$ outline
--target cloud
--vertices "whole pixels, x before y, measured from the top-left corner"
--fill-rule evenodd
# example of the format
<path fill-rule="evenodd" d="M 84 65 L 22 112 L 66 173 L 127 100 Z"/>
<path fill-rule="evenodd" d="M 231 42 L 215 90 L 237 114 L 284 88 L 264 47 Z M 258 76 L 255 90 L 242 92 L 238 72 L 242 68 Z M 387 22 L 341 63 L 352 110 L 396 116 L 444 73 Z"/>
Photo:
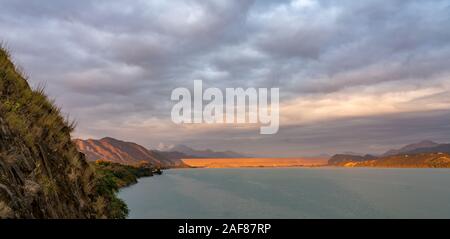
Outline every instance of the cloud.
<path fill-rule="evenodd" d="M 102 137 L 108 135 L 154 146 L 155 141 L 180 142 L 213 148 L 228 146 L 252 152 L 266 144 L 293 155 L 312 147 L 325 152 L 317 144 L 339 150 L 328 143 L 327 135 L 335 135 L 347 127 L 335 122 L 364 118 L 391 117 L 412 114 L 440 118 L 445 116 L 430 113 L 449 109 L 450 30 L 450 3 L 445 0 L 419 1 L 387 0 L 345 1 L 315 0 L 209 1 L 191 0 L 126 2 L 117 0 L 85 1 L 72 1 L 2 0 L 0 11 L 0 24 L 1 40 L 7 43 L 15 59 L 29 75 L 32 86 L 45 81 L 48 93 L 79 122 L 76 135 L 82 137 Z M 232 129 L 226 127 L 185 126 L 175 127 L 170 121 L 170 91 L 177 87 L 191 87 L 194 79 L 202 79 L 206 87 L 280 87 L 283 125 L 278 135 L 262 139 L 251 126 Z M 308 136 L 288 137 L 282 130 L 297 128 L 300 135 L 307 127 L 322 132 L 325 122 L 336 126 L 307 143 Z M 426 135 L 418 129 L 410 129 L 412 133 L 396 129 L 399 138 Z M 441 139 L 439 132 L 428 128 L 431 136 Z M 355 143 L 348 149 L 371 146 Z M 207 132 L 219 132 L 211 136 Z M 233 145 L 226 139 L 233 139 Z"/>
<path fill-rule="evenodd" d="M 396 113 L 417 112 L 425 112 L 429 111 L 450 109 L 450 74 L 433 81 L 420 84 L 413 84 L 406 86 L 401 85 L 404 82 L 393 82 L 383 83 L 367 87 L 357 86 L 326 94 L 303 96 L 294 99 L 283 104 L 280 110 L 283 124 L 292 124 L 296 125 L 321 121 L 328 121 L 341 118 L 345 118 L 383 115 Z"/>

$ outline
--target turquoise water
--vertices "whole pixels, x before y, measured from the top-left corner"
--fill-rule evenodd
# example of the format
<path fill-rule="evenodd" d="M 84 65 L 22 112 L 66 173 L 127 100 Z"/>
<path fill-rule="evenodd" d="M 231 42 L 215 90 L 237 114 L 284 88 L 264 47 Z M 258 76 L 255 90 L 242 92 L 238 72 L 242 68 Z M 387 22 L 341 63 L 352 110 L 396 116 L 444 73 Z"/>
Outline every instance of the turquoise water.
<path fill-rule="evenodd" d="M 450 218 L 450 169 L 379 169 L 357 168 L 291 168 L 281 169 L 271 168 L 269 169 L 178 169 L 165 171 L 163 175 L 140 179 L 138 184 L 121 190 L 118 195 L 127 203 L 130 210 L 129 218 L 324 218 Z"/>

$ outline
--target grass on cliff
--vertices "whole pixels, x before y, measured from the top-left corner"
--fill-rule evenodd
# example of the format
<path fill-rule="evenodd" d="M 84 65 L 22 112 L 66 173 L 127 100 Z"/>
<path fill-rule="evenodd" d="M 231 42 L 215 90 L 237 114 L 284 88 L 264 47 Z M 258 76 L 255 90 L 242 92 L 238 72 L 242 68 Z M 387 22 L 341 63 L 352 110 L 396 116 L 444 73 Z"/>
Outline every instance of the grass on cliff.
<path fill-rule="evenodd" d="M 34 90 L 32 90 L 21 70 L 17 68 L 11 61 L 8 52 L 0 47 L 0 101 L 1 99 L 0 109 L 1 115 L 5 118 L 8 123 L 10 128 L 20 134 L 29 147 L 34 147 L 37 140 L 44 140 L 55 146 L 55 149 L 60 146 L 67 144 L 70 140 L 70 133 L 75 129 L 75 122 L 68 121 L 68 117 L 62 117 L 61 109 L 55 105 L 55 103 L 46 96 L 44 91 L 44 87 L 41 86 Z"/>
<path fill-rule="evenodd" d="M 38 162 L 31 172 L 26 172 L 42 187 L 46 200 L 51 204 L 55 198 L 65 197 L 70 198 L 73 193 L 68 185 L 79 188 L 87 195 L 92 203 L 92 212 L 96 218 L 126 218 L 128 211 L 127 206 L 115 195 L 119 188 L 135 182 L 138 176 L 146 176 L 147 172 L 141 169 L 107 163 L 97 163 L 89 166 L 72 141 L 70 134 L 75 129 L 75 123 L 62 116 L 61 109 L 51 100 L 46 96 L 43 86 L 33 90 L 29 85 L 25 74 L 13 64 L 8 52 L 0 46 L 0 117 L 15 136 L 19 140 L 30 150 L 31 158 L 41 158 L 43 163 Z M 18 160 L 13 156 L 11 160 Z"/>

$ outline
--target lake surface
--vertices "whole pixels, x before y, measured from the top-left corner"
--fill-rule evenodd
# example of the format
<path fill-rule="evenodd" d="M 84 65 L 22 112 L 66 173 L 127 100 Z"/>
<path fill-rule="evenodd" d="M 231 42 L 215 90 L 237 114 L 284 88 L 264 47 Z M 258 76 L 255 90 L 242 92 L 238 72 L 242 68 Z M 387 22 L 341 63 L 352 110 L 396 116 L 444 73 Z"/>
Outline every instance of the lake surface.
<path fill-rule="evenodd" d="M 382 169 L 360 168 L 264 168 L 262 169 L 177 169 L 165 171 L 163 175 L 140 179 L 138 184 L 121 190 L 118 195 L 127 203 L 130 210 L 129 218 L 297 218 L 450 218 L 450 169 Z"/>

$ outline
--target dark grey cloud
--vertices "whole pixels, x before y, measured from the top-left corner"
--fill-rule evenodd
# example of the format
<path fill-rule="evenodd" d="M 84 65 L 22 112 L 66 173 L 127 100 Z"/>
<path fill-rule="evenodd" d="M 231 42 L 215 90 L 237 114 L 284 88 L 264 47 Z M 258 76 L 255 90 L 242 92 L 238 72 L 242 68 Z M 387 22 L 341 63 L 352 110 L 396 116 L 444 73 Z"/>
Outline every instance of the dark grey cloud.
<path fill-rule="evenodd" d="M 259 1 L 188 0 L 182 1 L 118 1 L 0 0 L 0 40 L 5 41 L 17 61 L 27 72 L 33 86 L 45 81 L 49 95 L 79 122 L 77 135 L 84 137 L 101 137 L 107 135 L 134 140 L 151 146 L 159 141 L 192 143 L 198 146 L 213 147 L 228 146 L 250 152 L 266 144 L 290 155 L 344 149 L 336 145 L 352 140 L 333 141 L 350 127 L 334 121 L 326 126 L 319 121 L 308 126 L 290 121 L 288 132 L 268 137 L 259 136 L 256 131 L 229 129 L 220 132 L 220 137 L 209 136 L 202 131 L 180 134 L 180 130 L 172 125 L 165 134 L 161 130 L 170 123 L 170 92 L 175 87 L 192 87 L 193 79 L 203 79 L 207 87 L 280 87 L 283 102 L 300 97 L 326 98 L 328 94 L 356 91 L 367 88 L 368 93 L 377 94 L 383 91 L 439 88 L 443 91 L 412 100 L 417 104 L 417 114 L 442 123 L 448 115 L 424 113 L 422 108 L 440 104 L 444 108 L 449 105 L 450 53 L 450 0 L 417 1 L 394 0 L 334 1 L 327 0 Z M 419 128 L 394 128 L 389 132 L 374 134 L 377 128 L 383 128 L 383 124 L 374 124 L 370 119 L 387 121 L 394 126 L 406 112 L 399 112 L 399 117 L 379 120 L 377 113 L 363 121 L 351 122 L 361 128 L 374 126 L 374 131 L 360 133 L 369 135 L 381 149 L 386 136 L 396 134 L 400 140 L 407 141 L 429 135 L 442 140 L 440 132 L 449 133 L 448 128 L 436 130 L 423 125 Z M 362 136 L 347 150 L 362 151 L 371 149 Z M 140 122 L 150 130 L 138 130 Z M 159 127 L 160 131 L 151 127 L 152 122 Z M 408 118 L 407 122 L 415 122 L 415 118 Z M 229 138 L 238 144 L 229 144 Z"/>

